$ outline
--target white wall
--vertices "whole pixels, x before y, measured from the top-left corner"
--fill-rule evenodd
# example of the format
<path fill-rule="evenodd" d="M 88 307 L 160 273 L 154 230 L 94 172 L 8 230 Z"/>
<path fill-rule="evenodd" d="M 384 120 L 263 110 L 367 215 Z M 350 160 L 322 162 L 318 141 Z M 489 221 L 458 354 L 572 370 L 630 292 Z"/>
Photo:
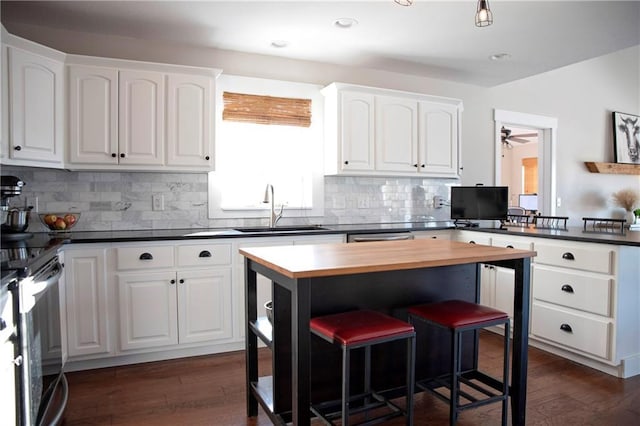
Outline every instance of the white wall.
<path fill-rule="evenodd" d="M 557 175 L 557 194 L 563 201 L 556 214 L 570 216 L 572 224 L 577 224 L 583 216 L 622 216 L 622 211 L 610 204 L 611 193 L 622 188 L 634 188 L 640 191 L 640 176 L 591 174 L 585 168 L 584 161 L 613 161 L 611 111 L 619 111 L 640 115 L 640 46 L 631 48 L 549 72 L 489 89 L 441 80 L 401 74 L 232 52 L 148 42 L 127 38 L 72 33 L 67 31 L 49 30 L 45 33 L 40 28 L 24 26 L 12 28 L 15 34 L 70 53 L 223 68 L 224 73 L 323 84 L 337 81 L 390 88 L 458 98 L 463 99 L 462 148 L 463 184 L 494 183 L 495 136 L 492 118 L 494 108 L 554 117 L 558 118 Z"/>

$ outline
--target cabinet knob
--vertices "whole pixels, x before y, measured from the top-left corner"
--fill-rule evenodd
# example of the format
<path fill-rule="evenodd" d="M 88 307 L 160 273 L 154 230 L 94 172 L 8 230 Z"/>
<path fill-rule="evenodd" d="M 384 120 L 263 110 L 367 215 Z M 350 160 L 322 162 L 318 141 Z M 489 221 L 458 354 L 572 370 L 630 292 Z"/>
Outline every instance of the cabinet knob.
<path fill-rule="evenodd" d="M 112 153 L 111 156 L 112 158 L 116 158 L 117 156 L 117 154 L 116 153 Z"/>
<path fill-rule="evenodd" d="M 18 355 L 13 361 L 13 364 L 16 366 L 21 366 L 23 362 L 23 358 L 22 355 Z"/>
<path fill-rule="evenodd" d="M 348 159 L 347 161 L 344 161 L 345 166 L 346 165 L 350 164 L 349 163 Z"/>
<path fill-rule="evenodd" d="M 569 293 L 574 293 L 574 290 L 571 285 L 567 284 L 563 284 L 561 288 L 561 291 Z"/>
<path fill-rule="evenodd" d="M 180 279 L 179 282 L 181 284 L 182 284 L 186 281 L 184 279 Z"/>
<path fill-rule="evenodd" d="M 569 252 L 566 252 L 562 254 L 562 259 L 569 260 L 575 260 L 575 258 L 573 254 Z"/>
<path fill-rule="evenodd" d="M 572 333 L 572 328 L 569 324 L 563 323 L 562 325 L 561 323 L 560 329 L 568 333 Z"/>
<path fill-rule="evenodd" d="M 175 284 L 176 282 L 176 280 L 175 279 L 171 279 L 170 282 L 170 284 Z"/>
<path fill-rule="evenodd" d="M 210 156 L 206 155 L 208 156 L 205 156 L 205 160 L 208 160 L 206 161 L 210 160 Z"/>
<path fill-rule="evenodd" d="M 145 252 L 146 253 L 142 253 L 139 257 L 140 260 L 153 260 L 153 257 L 151 253 Z"/>
<path fill-rule="evenodd" d="M 21 151 L 22 147 L 18 145 L 19 146 L 15 146 L 14 149 L 14 150 L 19 151 Z"/>
<path fill-rule="evenodd" d="M 200 252 L 198 256 L 200 258 L 208 258 L 212 257 L 212 256 L 211 252 L 207 250 L 204 250 Z"/>
<path fill-rule="evenodd" d="M 422 163 L 421 168 L 425 168 L 425 164 L 423 164 Z"/>
<path fill-rule="evenodd" d="M 123 158 L 125 158 L 125 153 L 120 153 L 120 157 Z"/>
<path fill-rule="evenodd" d="M 416 164 L 413 165 L 413 167 L 417 168 L 418 166 L 417 162 Z"/>

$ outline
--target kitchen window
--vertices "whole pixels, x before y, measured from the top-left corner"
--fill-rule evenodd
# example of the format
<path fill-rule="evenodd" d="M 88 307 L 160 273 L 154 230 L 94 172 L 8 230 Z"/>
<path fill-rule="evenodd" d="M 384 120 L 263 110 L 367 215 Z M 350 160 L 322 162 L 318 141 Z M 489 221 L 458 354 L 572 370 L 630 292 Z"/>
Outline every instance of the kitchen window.
<path fill-rule="evenodd" d="M 224 75 L 217 82 L 217 100 L 216 145 L 216 170 L 209 174 L 209 218 L 245 218 L 266 217 L 270 206 L 262 202 L 267 184 L 273 185 L 276 206 L 285 205 L 284 217 L 323 216 L 323 98 L 318 85 Z M 311 121 L 309 126 L 270 124 L 256 124 L 253 120 L 243 121 L 223 120 L 224 92 L 296 99 L 309 99 L 311 103 Z"/>

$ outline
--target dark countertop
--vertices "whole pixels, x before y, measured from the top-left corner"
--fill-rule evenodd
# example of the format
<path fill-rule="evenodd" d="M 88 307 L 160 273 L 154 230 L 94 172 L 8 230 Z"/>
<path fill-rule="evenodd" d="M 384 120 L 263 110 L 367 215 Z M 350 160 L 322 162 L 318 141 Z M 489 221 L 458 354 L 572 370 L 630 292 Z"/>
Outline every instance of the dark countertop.
<path fill-rule="evenodd" d="M 640 247 L 640 231 L 632 231 L 626 230 L 624 234 L 609 232 L 605 233 L 585 232 L 581 227 L 569 227 L 565 230 L 559 229 L 540 229 L 532 227 L 510 227 L 501 228 L 496 227 L 468 228 L 463 228 L 466 230 L 481 232 L 495 233 L 507 235 L 527 236 L 531 237 L 584 242 L 602 243 L 615 245 L 636 246 Z"/>
<path fill-rule="evenodd" d="M 58 234 L 40 233 L 35 233 L 32 239 L 27 240 L 26 244 L 31 247 L 45 247 L 49 245 L 95 243 L 180 240 L 194 240 L 203 239 L 287 236 L 375 233 L 421 231 L 430 231 L 454 229 L 453 223 L 448 221 L 425 222 L 375 223 L 338 225 L 322 225 L 321 229 L 297 231 L 287 230 L 277 230 L 266 232 L 240 232 L 230 228 L 212 228 L 200 229 L 196 228 L 178 229 L 143 230 L 109 231 L 81 231 Z M 640 246 L 640 232 L 626 231 L 624 235 L 609 233 L 585 233 L 578 227 L 561 230 L 538 229 L 530 227 L 476 227 L 478 228 L 459 228 L 475 232 L 482 232 L 588 242 L 602 243 L 618 245 Z M 5 240 L 1 244 L 5 248 Z"/>

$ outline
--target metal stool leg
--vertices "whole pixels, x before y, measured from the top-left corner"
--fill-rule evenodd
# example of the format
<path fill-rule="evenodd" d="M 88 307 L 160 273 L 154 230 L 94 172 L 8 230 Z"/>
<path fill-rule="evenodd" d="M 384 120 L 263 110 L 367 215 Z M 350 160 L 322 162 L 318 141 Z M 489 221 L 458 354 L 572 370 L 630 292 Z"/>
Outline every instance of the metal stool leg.
<path fill-rule="evenodd" d="M 350 382 L 350 349 L 344 346 L 343 351 L 343 365 L 342 372 L 343 378 L 342 382 L 343 386 L 342 391 L 342 425 L 348 426 L 349 422 L 349 402 L 350 396 L 349 392 Z"/>
<path fill-rule="evenodd" d="M 504 333 L 503 374 L 503 393 L 505 397 L 502 403 L 502 426 L 507 426 L 508 418 L 508 407 L 509 373 L 509 352 L 510 326 L 510 322 L 511 321 L 507 320 L 504 326 Z"/>
<path fill-rule="evenodd" d="M 450 425 L 453 426 L 456 424 L 457 420 L 459 397 L 458 393 L 459 381 L 459 376 L 458 378 L 460 364 L 459 360 L 460 354 L 460 333 L 454 330 L 451 336 L 452 340 L 451 349 L 452 353 L 451 374 L 450 408 Z"/>
<path fill-rule="evenodd" d="M 406 393 L 406 426 L 413 426 L 413 415 L 414 411 L 413 406 L 413 399 L 415 388 L 415 362 L 416 338 L 413 336 L 407 340 L 407 373 L 406 382 L 407 386 Z"/>

